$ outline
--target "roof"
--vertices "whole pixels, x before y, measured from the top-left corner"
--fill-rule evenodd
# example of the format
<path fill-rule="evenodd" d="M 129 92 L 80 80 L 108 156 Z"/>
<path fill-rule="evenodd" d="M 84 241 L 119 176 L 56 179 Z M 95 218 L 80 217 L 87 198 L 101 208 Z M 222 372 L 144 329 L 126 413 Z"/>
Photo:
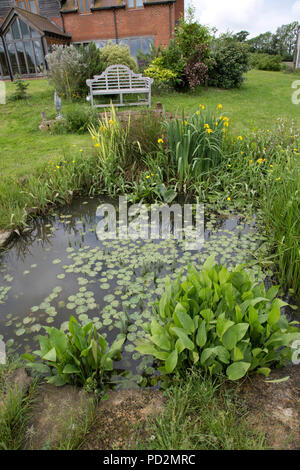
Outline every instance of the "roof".
<path fill-rule="evenodd" d="M 12 7 L 8 14 L 1 24 L 1 28 L 5 29 L 5 23 L 9 22 L 15 12 L 18 16 L 22 17 L 26 20 L 31 23 L 32 26 L 36 28 L 40 31 L 45 33 L 49 33 L 70 38 L 71 36 L 67 33 L 63 32 L 63 30 L 56 24 L 45 17 L 39 15 L 26 10 L 15 7 Z"/>

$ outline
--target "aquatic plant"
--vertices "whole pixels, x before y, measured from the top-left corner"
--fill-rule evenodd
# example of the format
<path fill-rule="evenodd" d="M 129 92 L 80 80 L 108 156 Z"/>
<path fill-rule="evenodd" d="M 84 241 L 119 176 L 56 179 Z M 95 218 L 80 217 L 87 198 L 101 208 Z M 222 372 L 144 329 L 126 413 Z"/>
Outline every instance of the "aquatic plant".
<path fill-rule="evenodd" d="M 166 376 L 178 371 L 183 376 L 189 368 L 195 365 L 212 374 L 219 374 L 226 371 L 227 378 L 234 381 L 243 377 L 248 373 L 260 373 L 268 376 L 271 371 L 271 367 L 285 364 L 292 356 L 291 344 L 300 337 L 297 327 L 287 321 L 286 317 L 280 313 L 280 308 L 287 304 L 276 297 L 278 290 L 275 286 L 266 291 L 264 284 L 251 279 L 242 267 L 237 267 L 231 272 L 221 265 L 216 265 L 214 258 L 210 256 L 199 273 L 193 265 L 189 266 L 186 281 L 179 276 L 175 282 L 171 283 L 170 279 L 166 281 L 165 291 L 154 311 L 155 317 L 145 328 L 149 336 L 136 342 L 136 351 L 154 356 L 160 363 L 159 371 Z"/>
<path fill-rule="evenodd" d="M 92 322 L 81 326 L 75 317 L 71 316 L 69 322 L 69 333 L 65 334 L 64 332 L 53 327 L 43 327 L 49 336 L 38 335 L 40 350 L 35 351 L 34 354 L 25 353 L 22 358 L 28 360 L 27 366 L 41 374 L 47 374 L 46 378 L 48 383 L 58 386 L 69 384 L 79 385 L 84 387 L 88 390 L 95 390 L 102 392 L 113 370 L 113 360 L 119 356 L 126 336 L 121 333 L 109 348 L 105 338 L 99 334 Z M 42 360 L 42 362 L 36 361 L 36 355 Z"/>

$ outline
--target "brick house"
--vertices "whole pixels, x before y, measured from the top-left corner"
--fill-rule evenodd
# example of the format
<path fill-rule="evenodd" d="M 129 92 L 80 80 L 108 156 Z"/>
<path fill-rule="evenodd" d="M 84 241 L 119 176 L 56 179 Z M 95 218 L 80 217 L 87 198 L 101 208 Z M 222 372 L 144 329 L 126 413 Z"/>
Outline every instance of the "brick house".
<path fill-rule="evenodd" d="M 174 32 L 175 27 L 180 18 L 184 13 L 184 0 L 49 0 L 0 0 L 0 77 L 8 78 L 18 73 L 23 76 L 35 76 L 41 74 L 45 66 L 45 56 L 53 44 L 85 44 L 94 41 L 98 47 L 102 47 L 109 41 L 116 43 L 125 43 L 130 47 L 131 53 L 135 58 L 138 50 L 147 53 L 150 49 L 151 41 L 156 45 L 167 45 Z"/>

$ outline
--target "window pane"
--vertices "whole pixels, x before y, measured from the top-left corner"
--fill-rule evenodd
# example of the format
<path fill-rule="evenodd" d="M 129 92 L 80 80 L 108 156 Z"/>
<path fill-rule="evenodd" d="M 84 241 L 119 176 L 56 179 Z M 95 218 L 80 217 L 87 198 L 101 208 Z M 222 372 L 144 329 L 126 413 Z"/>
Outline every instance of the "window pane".
<path fill-rule="evenodd" d="M 31 28 L 30 27 L 31 37 L 39 37 L 39 35 L 37 31 Z"/>
<path fill-rule="evenodd" d="M 128 0 L 128 6 L 129 8 L 133 8 L 134 6 L 134 0 Z"/>
<path fill-rule="evenodd" d="M 11 31 L 11 29 L 9 29 L 5 36 L 7 41 L 9 41 L 13 39 Z"/>
<path fill-rule="evenodd" d="M 32 45 L 32 42 L 30 41 L 24 41 L 24 43 L 26 55 L 29 71 L 30 74 L 34 74 L 35 73 L 34 56 Z"/>
<path fill-rule="evenodd" d="M 136 0 L 136 7 L 142 7 L 143 5 L 143 0 Z"/>
<path fill-rule="evenodd" d="M 79 8 L 82 13 L 84 10 L 84 5 L 83 0 L 79 0 L 78 4 L 79 2 Z"/>
<path fill-rule="evenodd" d="M 20 34 L 18 26 L 17 21 L 14 21 L 12 24 L 11 28 L 13 37 L 15 39 L 20 39 Z"/>
<path fill-rule="evenodd" d="M 36 63 L 37 67 L 39 67 L 43 66 L 44 62 L 44 61 L 41 44 L 40 41 L 34 41 L 34 47 L 35 51 Z"/>
<path fill-rule="evenodd" d="M 30 36 L 28 27 L 26 23 L 25 23 L 21 20 L 19 20 L 20 27 L 21 31 L 21 34 L 23 38 L 28 39 Z"/>
<path fill-rule="evenodd" d="M 20 71 L 21 75 L 27 74 L 27 68 L 24 55 L 23 47 L 23 43 L 21 41 L 17 41 L 19 42 L 16 42 L 16 47 L 19 63 Z"/>
<path fill-rule="evenodd" d="M 140 40 L 138 39 L 130 39 L 129 46 L 130 44 L 130 52 L 133 57 L 136 58 L 137 52 L 140 48 Z"/>
<path fill-rule="evenodd" d="M 17 6 L 22 9 L 25 9 L 25 2 L 23 1 L 21 1 L 17 3 Z"/>
<path fill-rule="evenodd" d="M 10 44 L 8 44 L 8 52 L 9 58 L 11 65 L 13 74 L 19 74 L 19 70 L 16 57 L 15 45 L 12 43 Z"/>
<path fill-rule="evenodd" d="M 85 0 L 86 11 L 90 11 L 90 0 Z"/>
<path fill-rule="evenodd" d="M 2 44 L 0 42 L 0 63 L 3 75 L 4 76 L 8 76 L 9 74 L 9 72 L 5 55 L 4 49 Z"/>
<path fill-rule="evenodd" d="M 30 11 L 34 13 L 38 13 L 37 10 L 36 6 L 36 2 L 34 0 L 30 0 L 29 3 Z"/>

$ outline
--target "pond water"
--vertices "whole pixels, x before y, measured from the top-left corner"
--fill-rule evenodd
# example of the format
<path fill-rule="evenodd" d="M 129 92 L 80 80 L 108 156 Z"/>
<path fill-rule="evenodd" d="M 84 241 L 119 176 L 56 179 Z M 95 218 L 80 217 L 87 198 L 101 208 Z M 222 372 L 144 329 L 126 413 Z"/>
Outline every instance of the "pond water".
<path fill-rule="evenodd" d="M 151 357 L 142 357 L 133 349 L 136 339 L 144 335 L 142 325 L 151 320 L 153 303 L 160 297 L 164 289 L 164 280 L 167 275 L 173 279 L 192 262 L 200 268 L 209 255 L 214 254 L 217 261 L 229 265 L 248 262 L 264 238 L 256 231 L 255 220 L 248 220 L 243 216 L 228 214 L 220 216 L 213 213 L 205 214 L 205 242 L 201 251 L 183 251 L 183 241 L 171 239 L 165 240 L 109 240 L 99 241 L 96 234 L 96 226 L 99 220 L 96 216 L 96 210 L 102 199 L 75 200 L 70 206 L 57 210 L 54 215 L 34 221 L 26 234 L 13 242 L 0 256 L 0 338 L 4 339 L 8 351 L 21 353 L 38 349 L 37 335 L 44 333 L 43 326 L 54 326 L 65 330 L 71 313 L 83 323 L 92 321 L 110 343 L 119 333 L 120 317 L 126 313 L 130 323 L 121 361 L 116 364 L 119 371 L 119 386 L 145 384 L 147 378 L 154 372 Z"/>

